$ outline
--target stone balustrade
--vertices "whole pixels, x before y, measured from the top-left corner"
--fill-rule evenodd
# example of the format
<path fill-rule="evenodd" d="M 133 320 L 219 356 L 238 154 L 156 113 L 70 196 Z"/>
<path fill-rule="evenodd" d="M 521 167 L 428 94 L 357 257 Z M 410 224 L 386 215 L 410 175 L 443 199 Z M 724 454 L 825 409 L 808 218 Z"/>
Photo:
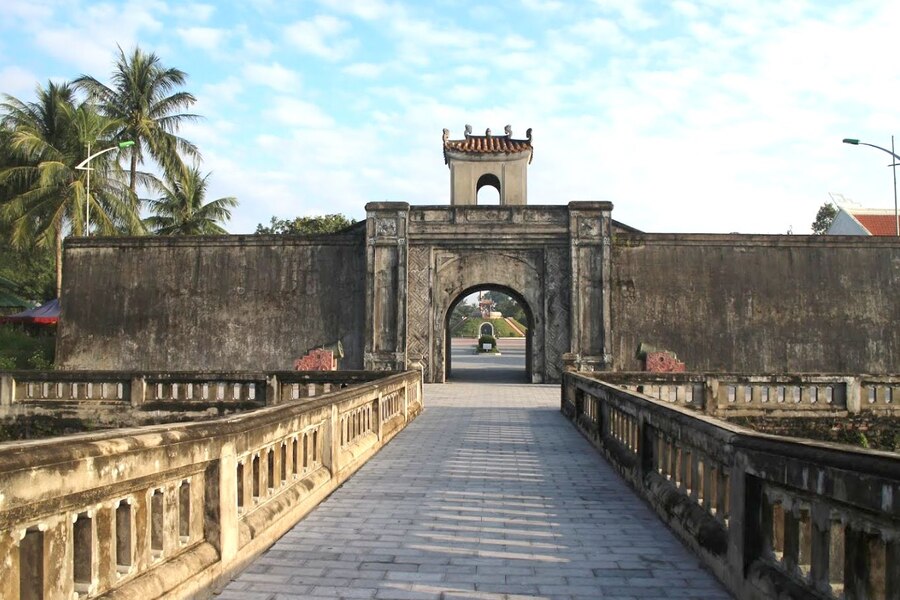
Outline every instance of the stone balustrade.
<path fill-rule="evenodd" d="M 598 380 L 608 374 L 564 374 L 561 409 L 671 528 L 695 551 L 736 597 L 744 599 L 789 598 L 879 599 L 900 597 L 900 455 L 756 433 L 686 408 L 688 397 L 661 400 L 621 387 L 623 377 L 614 373 L 617 385 Z M 897 379 L 862 378 L 858 389 L 896 389 Z M 740 384 L 756 398 L 758 388 L 787 386 L 789 382 L 778 380 Z M 829 387 L 840 390 L 839 381 L 801 381 L 800 389 Z M 667 381 L 664 386 L 670 390 L 699 383 L 687 376 L 681 381 Z M 849 396 L 843 389 L 832 396 L 833 403 Z M 718 382 L 718 390 L 733 384 L 728 379 Z M 702 381 L 706 390 L 717 388 Z"/>
<path fill-rule="evenodd" d="M 136 396 L 141 401 L 185 401 L 206 395 L 225 401 L 252 400 L 278 405 L 208 421 L 105 431 L 44 440 L 0 444 L 0 597 L 5 599 L 194 597 L 205 593 L 251 561 L 352 474 L 424 408 L 419 371 L 401 373 L 283 373 L 265 376 L 160 374 L 125 377 L 109 374 L 62 372 L 29 375 L 3 374 L 4 405 L 30 400 L 84 399 L 131 403 Z"/>
<path fill-rule="evenodd" d="M 835 374 L 771 375 L 755 375 L 679 373 L 617 372 L 598 375 L 606 382 L 684 407 L 700 410 L 710 415 L 726 417 L 751 416 L 839 416 L 849 414 L 869 413 L 881 415 L 900 415 L 900 375 L 880 376 L 851 376 Z"/>
<path fill-rule="evenodd" d="M 316 396 L 378 378 L 380 373 L 363 371 L 330 371 L 312 372 L 290 371 L 266 373 L 202 373 L 186 372 L 164 373 L 140 373 L 116 371 L 13 371 L 0 373 L 0 417 L 38 412 L 52 412 L 56 414 L 96 416 L 105 412 L 117 413 L 122 411 L 155 409 L 186 410 L 212 405 L 250 408 L 283 403 Z"/>

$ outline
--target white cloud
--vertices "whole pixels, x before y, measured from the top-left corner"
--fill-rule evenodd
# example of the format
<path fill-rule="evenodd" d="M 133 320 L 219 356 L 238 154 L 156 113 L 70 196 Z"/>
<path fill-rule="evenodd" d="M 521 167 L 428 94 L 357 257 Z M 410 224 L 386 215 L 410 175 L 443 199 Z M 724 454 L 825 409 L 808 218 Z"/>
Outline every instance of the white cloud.
<path fill-rule="evenodd" d="M 194 22 L 207 22 L 212 17 L 216 10 L 215 6 L 211 4 L 199 3 L 192 3 L 178 4 L 172 8 L 173 12 L 177 17 Z"/>
<path fill-rule="evenodd" d="M 351 54 L 357 44 L 356 40 L 339 37 L 348 29 L 348 24 L 344 21 L 330 15 L 317 15 L 311 19 L 294 23 L 285 28 L 285 36 L 288 42 L 303 52 L 331 61 L 335 61 L 345 58 Z"/>
<path fill-rule="evenodd" d="M 212 52 L 219 50 L 219 49 L 229 34 L 226 30 L 206 27 L 191 27 L 187 28 L 179 28 L 177 32 L 179 36 L 187 46 L 200 48 Z"/>
<path fill-rule="evenodd" d="M 3 86 L 2 92 L 16 97 L 22 100 L 30 96 L 38 82 L 38 77 L 29 71 L 21 67 L 14 65 L 3 68 L 0 68 L 0 80 Z"/>
<path fill-rule="evenodd" d="M 522 0 L 522 5 L 530 10 L 542 12 L 555 12 L 561 10 L 566 7 L 564 3 L 556 0 Z"/>
<path fill-rule="evenodd" d="M 615 14 L 623 25 L 628 29 L 637 30 L 643 30 L 658 26 L 658 20 L 652 15 L 641 7 L 642 1 L 638 0 L 592 0 L 598 7 L 605 12 Z"/>
<path fill-rule="evenodd" d="M 320 4 L 329 8 L 330 10 L 353 16 L 365 20 L 376 20 L 385 18 L 395 14 L 399 7 L 395 5 L 393 6 L 381 0 L 319 0 Z"/>
<path fill-rule="evenodd" d="M 300 74 L 293 70 L 287 68 L 278 63 L 273 63 L 268 65 L 258 64 L 249 64 L 244 67 L 243 72 L 244 77 L 250 82 L 266 86 L 281 92 L 296 92 L 300 88 L 301 82 L 301 78 Z"/>
<path fill-rule="evenodd" d="M 371 79 L 380 77 L 385 71 L 387 66 L 382 64 L 366 63 L 354 63 L 343 68 L 342 72 L 349 75 L 366 79 Z"/>
<path fill-rule="evenodd" d="M 324 128 L 331 127 L 335 121 L 317 105 L 294 97 L 279 96 L 274 99 L 270 106 L 264 109 L 264 114 L 281 126 L 286 127 L 315 128 Z"/>

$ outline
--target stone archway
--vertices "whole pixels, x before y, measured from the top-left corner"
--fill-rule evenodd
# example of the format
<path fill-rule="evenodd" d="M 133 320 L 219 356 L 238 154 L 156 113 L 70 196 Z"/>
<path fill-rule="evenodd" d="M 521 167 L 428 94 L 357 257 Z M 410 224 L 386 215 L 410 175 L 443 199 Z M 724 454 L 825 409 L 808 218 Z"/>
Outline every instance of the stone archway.
<path fill-rule="evenodd" d="M 489 287 L 512 290 L 531 312 L 531 348 L 527 367 L 533 383 L 559 382 L 564 369 L 598 370 L 608 364 L 610 209 L 609 203 L 571 203 L 567 206 L 525 207 L 436 206 L 412 207 L 404 203 L 372 203 L 367 206 L 366 241 L 366 317 L 364 367 L 370 370 L 422 369 L 425 382 L 438 383 L 446 381 L 446 319 L 453 303 L 467 290 Z"/>
<path fill-rule="evenodd" d="M 532 368 L 534 320 L 533 311 L 523 296 L 516 290 L 500 285 L 487 283 L 463 290 L 448 306 L 444 318 L 444 342 L 445 346 L 444 363 L 444 376 L 445 380 L 450 377 L 452 370 L 452 351 L 451 344 L 452 338 L 450 330 L 450 317 L 456 306 L 471 294 L 481 291 L 498 291 L 511 297 L 524 310 L 527 323 L 523 324 L 527 327 L 525 339 L 526 344 L 525 355 L 525 379 L 530 382 L 534 380 Z"/>
<path fill-rule="evenodd" d="M 449 315 L 454 305 L 467 294 L 483 289 L 497 289 L 514 297 L 526 310 L 529 320 L 526 355 L 526 371 L 530 382 L 542 382 L 550 378 L 546 372 L 546 358 L 543 352 L 534 352 L 535 348 L 542 349 L 547 335 L 545 313 L 545 287 L 542 252 L 532 249 L 523 249 L 513 252 L 507 250 L 458 249 L 437 251 L 432 296 L 432 327 L 433 335 L 430 365 L 430 380 L 436 382 L 446 382 L 449 350 L 449 341 L 447 328 Z"/>

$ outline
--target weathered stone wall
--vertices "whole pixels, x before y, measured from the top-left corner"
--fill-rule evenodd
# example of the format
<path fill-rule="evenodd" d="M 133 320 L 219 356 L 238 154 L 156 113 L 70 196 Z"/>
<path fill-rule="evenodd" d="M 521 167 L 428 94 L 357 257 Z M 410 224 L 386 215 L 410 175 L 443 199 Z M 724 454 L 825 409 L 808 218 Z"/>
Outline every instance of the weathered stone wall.
<path fill-rule="evenodd" d="M 690 370 L 786 373 L 817 371 L 879 373 L 894 372 L 900 362 L 900 240 L 895 238 L 658 234 L 616 234 L 613 244 L 611 288 L 613 364 L 615 370 L 639 370 L 641 366 L 634 353 L 641 342 L 674 351 Z"/>
<path fill-rule="evenodd" d="M 240 236 L 165 238 L 70 239 L 66 244 L 61 321 L 57 349 L 57 362 L 64 369 L 203 370 L 272 370 L 293 368 L 293 363 L 313 346 L 340 341 L 346 353 L 341 365 L 344 369 L 362 368 L 365 315 L 365 256 L 363 231 L 355 230 L 347 233 L 315 236 Z"/>

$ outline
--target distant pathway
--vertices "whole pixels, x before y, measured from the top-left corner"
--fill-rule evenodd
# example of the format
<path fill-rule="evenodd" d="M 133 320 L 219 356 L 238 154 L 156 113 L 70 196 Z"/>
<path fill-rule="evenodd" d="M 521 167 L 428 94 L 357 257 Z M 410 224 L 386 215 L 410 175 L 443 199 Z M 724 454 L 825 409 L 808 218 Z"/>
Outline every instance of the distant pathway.
<path fill-rule="evenodd" d="M 247 569 L 218 596 L 219 600 L 252 600 L 340 598 L 401 599 L 618 599 L 689 598 L 715 600 L 729 597 L 693 555 L 683 547 L 597 453 L 558 412 L 559 386 L 504 384 L 452 383 L 426 386 L 426 411 L 336 492 Z"/>

